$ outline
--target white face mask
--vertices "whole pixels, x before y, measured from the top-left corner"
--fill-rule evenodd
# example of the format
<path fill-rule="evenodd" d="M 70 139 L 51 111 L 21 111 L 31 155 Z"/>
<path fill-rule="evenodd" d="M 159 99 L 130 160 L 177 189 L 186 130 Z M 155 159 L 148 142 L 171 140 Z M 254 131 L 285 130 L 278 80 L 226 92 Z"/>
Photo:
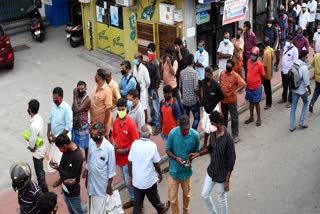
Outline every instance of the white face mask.
<path fill-rule="evenodd" d="M 290 46 L 292 44 L 290 42 L 286 41 L 286 46 Z"/>
<path fill-rule="evenodd" d="M 317 29 L 317 32 L 320 33 L 320 29 Z"/>
<path fill-rule="evenodd" d="M 270 29 L 272 26 L 272 24 L 268 23 L 267 25 Z"/>
<path fill-rule="evenodd" d="M 210 133 L 216 132 L 217 131 L 217 127 L 213 125 L 210 125 Z"/>

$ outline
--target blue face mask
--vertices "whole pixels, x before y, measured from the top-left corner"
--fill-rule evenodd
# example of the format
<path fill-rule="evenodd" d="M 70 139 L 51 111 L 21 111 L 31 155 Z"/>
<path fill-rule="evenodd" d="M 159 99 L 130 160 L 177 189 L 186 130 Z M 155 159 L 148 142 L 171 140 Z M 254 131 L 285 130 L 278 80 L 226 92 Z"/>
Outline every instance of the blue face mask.
<path fill-rule="evenodd" d="M 134 59 L 133 64 L 135 65 L 139 65 L 140 63 L 139 59 Z"/>
<path fill-rule="evenodd" d="M 133 105 L 133 101 L 129 100 L 127 100 L 127 107 L 128 111 L 130 111 Z"/>
<path fill-rule="evenodd" d="M 298 39 L 302 38 L 302 34 L 297 34 L 297 38 L 300 38 Z"/>
<path fill-rule="evenodd" d="M 200 46 L 198 46 L 198 49 L 201 53 L 204 49 L 204 48 Z"/>
<path fill-rule="evenodd" d="M 229 39 L 224 39 L 224 43 L 227 44 L 229 41 Z"/>

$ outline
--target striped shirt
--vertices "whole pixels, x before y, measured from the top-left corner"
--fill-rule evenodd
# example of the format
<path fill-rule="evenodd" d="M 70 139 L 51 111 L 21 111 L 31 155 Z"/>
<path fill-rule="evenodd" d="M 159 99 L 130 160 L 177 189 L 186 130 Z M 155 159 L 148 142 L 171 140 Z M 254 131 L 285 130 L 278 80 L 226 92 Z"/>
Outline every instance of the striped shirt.
<path fill-rule="evenodd" d="M 215 133 L 211 133 L 210 136 L 210 143 L 207 147 L 208 150 L 211 158 L 210 163 L 207 169 L 207 174 L 211 177 L 213 182 L 222 183 L 225 181 L 225 176 L 226 178 L 227 171 L 232 171 L 234 166 L 236 157 L 233 139 L 227 130 L 225 126 L 224 134 L 217 139 Z"/>
<path fill-rule="evenodd" d="M 181 71 L 179 83 L 180 90 L 182 91 L 182 101 L 183 105 L 191 107 L 189 106 L 191 106 L 195 105 L 199 100 L 199 99 L 197 91 L 199 90 L 198 77 L 198 72 L 194 70 L 191 66 L 188 66 L 188 67 Z"/>
<path fill-rule="evenodd" d="M 37 184 L 32 181 L 26 186 L 26 187 L 18 192 L 18 199 L 20 207 L 20 214 L 26 214 L 33 213 L 31 214 L 39 213 L 41 213 L 40 212 L 37 206 L 38 206 L 38 200 L 39 198 L 42 194 L 42 192 L 40 188 Z"/>

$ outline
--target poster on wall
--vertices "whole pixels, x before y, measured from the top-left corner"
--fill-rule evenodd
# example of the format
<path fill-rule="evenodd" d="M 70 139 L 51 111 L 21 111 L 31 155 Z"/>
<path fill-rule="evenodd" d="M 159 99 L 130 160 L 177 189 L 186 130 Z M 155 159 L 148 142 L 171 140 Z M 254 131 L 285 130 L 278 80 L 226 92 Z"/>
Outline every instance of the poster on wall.
<path fill-rule="evenodd" d="M 97 6 L 96 7 L 96 14 L 97 22 L 103 22 L 104 8 Z"/>
<path fill-rule="evenodd" d="M 230 24 L 231 23 L 244 19 L 248 10 L 248 0 L 226 0 L 224 5 L 223 16 L 223 20 L 222 25 Z"/>
<path fill-rule="evenodd" d="M 111 21 L 111 25 L 113 25 L 119 27 L 119 16 L 118 7 L 114 6 L 110 6 L 110 11 Z"/>

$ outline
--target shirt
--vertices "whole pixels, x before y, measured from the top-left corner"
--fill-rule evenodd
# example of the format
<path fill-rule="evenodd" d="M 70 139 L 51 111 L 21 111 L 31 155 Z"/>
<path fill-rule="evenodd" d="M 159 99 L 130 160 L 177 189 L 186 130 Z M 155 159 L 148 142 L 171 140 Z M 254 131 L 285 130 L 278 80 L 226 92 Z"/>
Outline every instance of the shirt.
<path fill-rule="evenodd" d="M 265 77 L 265 71 L 262 63 L 258 60 L 253 64 L 252 60 L 250 58 L 248 61 L 247 69 L 248 67 L 247 80 L 247 86 L 250 90 L 254 90 L 260 87 L 261 83 L 262 85 L 262 79 L 264 75 Z"/>
<path fill-rule="evenodd" d="M 299 71 L 299 75 L 301 79 L 301 83 L 299 87 L 296 90 L 292 89 L 292 93 L 293 92 L 300 95 L 304 95 L 307 91 L 306 87 L 310 85 L 309 80 L 309 73 L 308 69 L 307 64 L 299 59 L 296 63 L 295 61 L 296 64 L 300 66 Z"/>
<path fill-rule="evenodd" d="M 277 16 L 278 24 L 280 27 L 281 35 L 280 33 L 281 37 L 281 40 L 285 40 L 286 38 L 287 33 L 286 31 L 288 27 L 288 16 L 285 14 L 284 13 L 282 17 Z"/>
<path fill-rule="evenodd" d="M 219 52 L 225 54 L 229 54 L 232 56 L 230 57 L 231 59 L 234 51 L 234 48 L 233 43 L 229 40 L 227 44 L 224 43 L 224 41 L 221 41 L 218 48 L 217 52 Z M 230 58 L 220 58 L 222 59 L 218 59 L 218 65 L 219 69 L 225 69 L 226 67 L 227 60 Z"/>
<path fill-rule="evenodd" d="M 308 10 L 309 8 L 310 18 L 310 22 L 314 22 L 315 20 L 316 13 L 317 7 L 317 1 L 315 0 L 311 0 L 313 1 L 308 1 L 307 6 Z"/>
<path fill-rule="evenodd" d="M 124 120 L 124 123 L 122 127 L 120 125 L 120 119 L 118 116 L 114 122 L 113 126 L 113 130 L 111 139 L 115 141 L 118 146 L 118 149 L 127 149 L 131 150 L 131 146 L 134 141 L 138 139 L 139 139 L 139 133 L 136 125 L 134 121 L 128 116 L 126 116 Z M 116 154 L 116 164 L 120 166 L 124 166 L 128 164 L 128 153 L 124 154 Z"/>
<path fill-rule="evenodd" d="M 211 114 L 219 102 L 224 99 L 224 94 L 219 84 L 216 80 L 212 79 L 212 80 L 209 86 L 207 82 L 204 78 L 201 83 L 203 104 L 205 110 L 207 114 Z"/>
<path fill-rule="evenodd" d="M 179 87 L 182 92 L 181 94 L 182 100 L 183 105 L 188 106 L 192 106 L 196 104 L 199 100 L 198 93 L 199 88 L 198 81 L 198 74 L 190 65 L 183 70 L 181 72 L 180 76 Z"/>
<path fill-rule="evenodd" d="M 99 148 L 97 146 L 95 142 L 91 139 L 89 143 L 88 155 L 87 166 L 88 172 L 87 189 L 88 195 L 93 196 L 105 196 L 107 188 L 108 180 L 116 175 L 116 165 L 114 148 L 110 142 L 104 138 Z"/>
<path fill-rule="evenodd" d="M 181 133 L 180 127 L 175 127 L 175 128 L 171 130 L 167 140 L 166 151 L 170 151 L 176 156 L 182 158 L 183 161 L 187 161 L 189 158 L 189 154 L 191 153 L 198 152 L 199 150 L 200 141 L 200 137 L 198 132 L 192 128 L 190 128 L 189 133 L 185 136 L 184 137 Z M 186 168 L 185 166 L 181 165 L 176 161 L 170 157 L 169 160 L 169 172 L 172 177 L 177 180 L 184 180 L 189 178 L 192 174 L 192 164 L 191 162 L 190 167 Z"/>
<path fill-rule="evenodd" d="M 225 126 L 224 134 L 218 138 L 217 139 L 215 133 L 210 133 L 210 143 L 207 147 L 208 150 L 210 155 L 210 163 L 207 169 L 207 174 L 211 177 L 213 182 L 222 183 L 224 183 L 228 171 L 233 171 L 234 166 L 236 158 L 236 156 L 233 139 L 227 130 Z"/>
<path fill-rule="evenodd" d="M 160 71 L 160 67 L 159 62 L 155 57 L 150 61 L 152 62 L 148 63 L 146 67 L 147 67 L 149 74 L 150 81 L 151 81 L 149 89 L 155 89 L 156 85 L 161 83 Z"/>
<path fill-rule="evenodd" d="M 48 124 L 51 124 L 51 134 L 55 136 L 56 137 L 64 131 L 64 130 L 71 131 L 73 126 L 73 116 L 71 108 L 68 103 L 67 103 L 63 100 L 61 104 L 58 107 L 57 105 L 53 103 L 52 106 L 50 114 L 48 120 Z"/>
<path fill-rule="evenodd" d="M 294 20 L 292 22 L 288 20 L 288 33 L 290 33 L 294 34 L 296 30 L 296 22 L 297 14 L 295 10 L 288 10 L 287 12 L 288 18 L 291 18 Z"/>
<path fill-rule="evenodd" d="M 268 37 L 270 40 L 270 47 L 274 47 L 276 41 L 278 37 L 278 33 L 276 28 L 273 25 L 270 29 L 269 27 L 264 27 L 263 32 L 264 37 Z"/>
<path fill-rule="evenodd" d="M 308 11 L 304 12 L 302 10 L 299 16 L 299 25 L 304 31 L 306 28 L 306 26 L 309 21 L 310 23 L 310 15 Z"/>
<path fill-rule="evenodd" d="M 281 69 L 283 74 L 288 74 L 288 72 L 291 68 L 292 67 L 294 62 L 298 60 L 299 56 L 299 53 L 297 48 L 292 44 L 289 46 L 286 45 L 283 50 L 282 62 L 281 66 L 283 67 Z M 290 47 L 290 51 L 289 49 Z"/>
<path fill-rule="evenodd" d="M 320 52 L 320 34 L 317 32 L 315 32 L 313 38 L 314 43 L 315 41 L 315 48 L 314 46 L 315 52 L 316 53 Z"/>
<path fill-rule="evenodd" d="M 320 8 L 320 2 L 318 3 L 317 4 L 317 11 L 315 17 L 316 20 L 320 20 L 320 10 L 319 12 Z"/>
<path fill-rule="evenodd" d="M 245 32 L 243 33 L 244 45 L 244 59 L 249 59 L 250 57 L 250 53 L 252 48 L 257 45 L 257 43 L 255 33 L 250 30 L 249 32 Z"/>
<path fill-rule="evenodd" d="M 162 64 L 163 80 L 163 86 L 168 85 L 170 85 L 173 89 L 177 87 L 177 83 L 176 76 L 178 67 L 178 63 L 177 60 L 173 60 L 172 65 L 174 74 L 172 74 L 169 68 L 169 66 L 166 62 Z"/>
<path fill-rule="evenodd" d="M 231 71 L 229 74 L 227 71 L 223 71 L 220 76 L 219 79 L 224 96 L 224 98 L 222 101 L 222 103 L 233 103 L 237 101 L 237 95 L 234 95 L 234 90 L 235 92 L 238 88 L 243 87 L 246 85 L 245 81 L 243 80 L 239 74 L 234 71 Z"/>
<path fill-rule="evenodd" d="M 161 159 L 156 144 L 149 139 L 145 138 L 141 138 L 133 142 L 128 158 L 131 163 L 132 161 L 132 178 L 133 186 L 139 189 L 148 189 L 154 185 L 158 180 L 158 176 L 155 170 L 154 163 L 159 163 Z"/>
<path fill-rule="evenodd" d="M 176 72 L 176 82 L 178 86 L 179 82 L 180 76 L 181 71 L 187 67 L 187 64 L 186 59 L 189 54 L 189 50 L 187 48 L 183 47 L 184 48 L 180 48 L 180 51 L 182 56 L 182 60 L 179 60 L 179 56 L 177 60 L 178 62 L 178 66 Z M 178 52 L 176 55 L 178 56 Z"/>
<path fill-rule="evenodd" d="M 37 114 L 33 116 L 30 121 L 31 125 L 30 126 L 30 137 L 28 143 L 31 148 L 33 148 L 36 146 L 36 148 L 35 152 L 32 153 L 34 158 L 39 159 L 43 158 L 46 150 L 46 146 L 44 142 L 43 145 L 39 146 L 37 146 L 35 144 L 38 136 L 42 138 L 44 137 L 44 122 L 42 117 L 38 114 Z"/>
<path fill-rule="evenodd" d="M 303 49 L 307 49 L 305 50 L 309 51 L 309 43 L 307 38 L 303 36 L 300 38 L 299 39 L 296 35 L 293 40 L 293 44 L 295 45 L 298 50 L 299 54 Z"/>
<path fill-rule="evenodd" d="M 200 80 L 204 79 L 205 68 L 209 65 L 209 56 L 207 51 L 205 50 L 204 49 L 201 53 L 199 50 L 195 53 L 194 61 L 197 62 L 197 61 L 203 65 L 203 67 L 196 67 L 196 69 L 198 73 L 199 80 Z M 204 76 L 201 76 L 202 75 Z"/>
<path fill-rule="evenodd" d="M 300 14 L 301 10 L 301 6 L 298 4 L 295 6 L 294 6 L 293 10 L 296 11 L 297 18 Z"/>
<path fill-rule="evenodd" d="M 132 90 L 136 89 L 137 82 L 136 82 L 134 78 L 129 79 L 131 75 L 130 74 L 126 76 L 123 76 L 120 82 L 120 93 L 122 97 L 126 97 L 126 96 L 130 90 Z"/>
<path fill-rule="evenodd" d="M 175 127 L 177 126 L 177 123 L 180 118 L 181 112 L 180 114 L 180 109 L 178 103 L 172 97 L 169 102 L 166 102 L 164 98 L 160 103 L 160 111 L 162 122 L 162 133 L 166 136 L 168 136 L 170 131 Z"/>
<path fill-rule="evenodd" d="M 112 104 L 111 108 L 113 109 L 117 108 L 117 103 L 120 98 L 121 98 L 119 85 L 118 84 L 115 80 L 111 79 L 111 80 L 108 85 L 110 88 L 112 92 Z"/>
<path fill-rule="evenodd" d="M 320 53 L 316 53 L 314 56 L 314 57 L 311 62 L 311 66 L 312 65 L 314 66 L 315 78 L 316 84 L 317 82 L 320 83 Z"/>
<path fill-rule="evenodd" d="M 265 79 L 267 80 L 271 80 L 273 74 L 271 73 L 273 73 L 272 69 L 273 65 L 273 50 L 270 46 L 266 46 L 268 47 L 265 47 L 263 54 L 263 60 L 262 60 L 264 68 L 268 68 L 265 71 Z"/>
<path fill-rule="evenodd" d="M 29 181 L 31 182 L 23 189 L 18 191 L 18 200 L 20 207 L 20 214 L 31 214 L 40 213 L 40 212 L 37 206 L 38 206 L 38 202 L 39 198 L 42 194 L 41 188 L 34 182 L 33 181 Z"/>
<path fill-rule="evenodd" d="M 136 77 L 137 80 L 140 85 L 141 91 L 142 92 L 148 89 L 150 85 L 150 79 L 149 75 L 148 70 L 144 64 L 143 66 L 142 62 L 139 66 L 138 70 L 136 65 L 135 65 L 132 73 L 134 77 Z"/>
<path fill-rule="evenodd" d="M 81 151 L 79 147 L 77 145 L 77 149 L 73 151 L 67 151 L 62 154 L 62 156 L 58 170 L 61 177 L 63 181 L 67 179 L 76 179 L 75 183 L 72 185 L 67 186 L 67 185 L 62 184 L 63 192 L 69 196 L 73 197 L 75 196 L 79 196 L 80 194 L 80 175 L 81 175 L 83 159 Z"/>
<path fill-rule="evenodd" d="M 234 39 L 232 40 L 234 47 L 233 60 L 235 63 L 240 59 L 243 57 L 244 44 L 244 40 L 241 38 L 239 39 Z M 238 49 L 240 50 L 237 50 Z"/>
<path fill-rule="evenodd" d="M 137 127 L 139 132 L 141 132 L 141 129 L 144 124 L 145 126 L 145 114 L 144 110 L 140 101 L 139 101 L 138 105 L 134 108 L 130 110 L 128 114 L 132 118 L 135 123 Z"/>

